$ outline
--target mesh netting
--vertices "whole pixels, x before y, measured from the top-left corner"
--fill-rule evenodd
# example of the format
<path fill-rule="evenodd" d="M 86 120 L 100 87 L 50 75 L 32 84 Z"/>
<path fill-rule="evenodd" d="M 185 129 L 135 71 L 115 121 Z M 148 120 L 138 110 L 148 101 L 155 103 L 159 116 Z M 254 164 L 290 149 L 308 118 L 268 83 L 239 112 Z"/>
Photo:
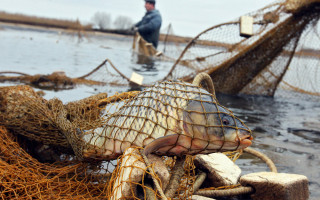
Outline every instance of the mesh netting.
<path fill-rule="evenodd" d="M 40 141 L 45 144 L 49 144 L 58 147 L 69 149 L 71 147 L 66 138 L 60 131 L 58 126 L 54 123 L 57 122 L 59 105 L 62 104 L 60 100 L 54 99 L 48 101 L 39 96 L 30 86 L 13 86 L 11 87 L 0 87 L 0 102 L 2 106 L 0 116 L 1 121 L 0 124 L 7 127 L 11 131 L 32 139 L 36 141 Z M 71 102 L 63 107 L 66 111 L 68 120 L 72 122 L 77 128 L 88 128 L 92 127 L 96 124 L 99 124 L 100 118 L 100 111 L 98 108 L 97 104 L 99 100 L 106 98 L 107 94 L 105 93 L 100 93 L 100 94 L 75 102 Z"/>
<path fill-rule="evenodd" d="M 92 85 L 105 85 L 105 82 L 98 81 L 81 78 L 73 78 L 67 77 L 63 71 L 58 71 L 51 73 L 53 74 L 45 75 L 41 74 L 31 75 L 25 73 L 9 71 L 1 71 L 0 74 L 0 82 L 18 82 L 26 84 L 42 89 L 52 89 L 56 90 L 71 89 L 75 87 L 75 86 L 79 84 Z"/>
<path fill-rule="evenodd" d="M 117 160 L 117 166 L 111 162 L 97 163 L 90 163 L 75 161 L 71 161 L 57 162 L 53 164 L 45 164 L 41 163 L 32 157 L 23 149 L 18 144 L 14 136 L 7 132 L 5 128 L 0 127 L 1 144 L 0 163 L 1 190 L 0 195 L 1 199 L 121 199 L 143 199 L 148 198 L 161 197 L 156 189 L 153 189 L 150 175 L 160 181 L 164 181 L 161 187 L 168 182 L 163 177 L 163 169 L 170 170 L 175 163 L 175 160 L 171 158 L 150 158 L 150 161 L 157 162 L 161 161 L 162 164 L 153 164 L 147 166 L 151 167 L 163 167 L 159 169 L 149 172 L 145 163 L 141 156 L 139 156 L 139 148 L 135 148 L 129 151 Z M 195 177 L 192 159 L 191 157 L 184 162 L 185 169 L 180 186 L 178 185 L 178 193 L 173 195 L 181 199 L 186 199 L 192 195 L 192 184 Z M 168 172 L 167 176 L 171 175 Z"/>
<path fill-rule="evenodd" d="M 206 72 L 212 77 L 218 92 L 229 93 L 233 94 L 240 93 L 264 95 L 274 96 L 276 92 L 279 95 L 283 94 L 288 95 L 287 91 L 295 91 L 290 95 L 301 95 L 301 93 L 320 96 L 319 86 L 319 50 L 320 43 L 319 24 L 319 0 L 305 1 L 286 0 L 288 1 L 279 1 L 271 5 L 246 15 L 247 16 L 253 17 L 253 35 L 250 37 L 244 37 L 239 33 L 240 19 L 211 27 L 201 33 L 195 37 L 185 46 L 180 44 L 186 41 L 178 37 L 171 35 L 166 36 L 165 42 L 168 47 L 166 52 L 159 57 L 161 59 L 170 59 L 175 58 L 175 62 L 168 74 L 164 79 L 180 79 L 190 82 L 197 73 Z M 115 83 L 114 78 L 115 76 L 121 85 L 130 83 L 130 79 L 117 72 L 113 74 L 105 75 L 104 78 L 111 76 L 113 79 L 107 83 Z M 151 55 L 146 50 L 146 55 Z M 171 58 L 164 56 L 169 54 Z M 176 55 L 178 51 L 181 55 Z"/>
<path fill-rule="evenodd" d="M 89 164 L 87 163 L 68 161 L 52 164 L 45 164 L 41 163 L 29 155 L 25 150 L 20 147 L 12 135 L 6 131 L 2 126 L 0 130 L 1 143 L 0 164 L 1 190 L 0 195 L 2 199 L 84 199 L 101 199 L 107 197 L 107 186 L 106 182 L 110 178 L 110 174 L 106 173 L 98 173 L 103 171 L 97 167 L 90 169 Z"/>
<path fill-rule="evenodd" d="M 207 72 L 212 78 L 218 92 L 233 94 L 239 93 L 265 95 L 288 95 L 290 90 L 292 95 L 308 94 L 320 96 L 319 81 L 319 58 L 320 47 L 319 0 L 283 0 L 246 15 L 253 18 L 253 32 L 251 36 L 240 34 L 239 30 L 241 25 L 240 18 L 233 21 L 211 27 L 192 38 L 184 38 L 168 34 L 162 38 L 164 47 L 162 52 L 156 50 L 139 36 L 134 36 L 133 49 L 143 54 L 167 61 L 175 61 L 170 71 L 162 80 L 181 79 L 190 83 L 194 76 L 201 72 Z M 133 82 L 106 58 L 96 69 L 79 78 L 70 78 L 55 74 L 47 76 L 40 75 L 32 76 L 24 75 L 20 77 L 1 77 L 0 81 L 18 80 L 24 82 L 45 87 L 53 85 L 58 85 L 57 87 L 69 88 L 76 84 L 109 84 L 113 86 L 127 86 Z M 148 86 L 151 83 L 143 83 Z"/>
<path fill-rule="evenodd" d="M 185 50 L 178 59 L 168 77 L 182 78 L 183 80 L 190 81 L 194 75 L 202 71 L 209 73 L 213 80 L 215 86 L 219 92 L 236 94 L 240 92 L 250 94 L 269 95 L 273 96 L 280 83 L 284 84 L 292 90 L 305 93 L 319 95 L 319 76 L 318 70 L 319 62 L 319 57 L 315 52 L 319 52 L 320 41 L 319 34 L 319 5 L 316 1 L 299 9 L 288 12 L 288 8 L 292 1 L 286 1 L 277 3 L 247 15 L 254 18 L 253 26 L 254 34 L 248 38 L 239 36 L 240 21 L 231 22 L 215 26 L 201 33 L 190 42 Z"/>
<path fill-rule="evenodd" d="M 182 155 L 190 154 L 240 150 L 250 145 L 252 137 L 251 132 L 232 112 L 218 103 L 213 95 L 198 86 L 182 82 L 162 82 L 139 92 L 126 92 L 109 97 L 105 94 L 100 94 L 78 101 L 69 103 L 65 105 L 58 99 L 44 100 L 28 86 L 0 87 L 1 110 L 0 114 L 1 122 L 0 134 L 1 140 L 0 148 L 1 198 L 6 199 L 119 199 L 131 199 L 159 197 L 167 196 L 171 198 L 188 199 L 193 193 L 197 175 L 192 156 L 187 155 L 184 160 Z M 40 162 L 41 158 L 52 156 L 51 160 L 43 160 L 52 164 Z M 234 153 L 230 153 L 230 157 L 235 157 Z"/>
<path fill-rule="evenodd" d="M 186 154 L 209 153 L 220 151 L 230 151 L 245 147 L 245 143 L 241 144 L 241 140 L 250 137 L 251 132 L 239 119 L 235 117 L 231 111 L 226 108 L 219 105 L 214 96 L 198 86 L 181 82 L 165 82 L 155 85 L 144 90 L 133 98 L 125 102 L 118 102 L 122 106 L 117 105 L 118 109 L 114 110 L 114 106 L 108 107 L 104 115 L 104 126 L 89 130 L 85 130 L 81 139 L 85 142 L 84 153 L 85 157 L 96 157 L 103 159 L 112 159 L 123 153 L 125 149 L 131 146 L 145 147 L 145 154 L 156 153 L 160 155 L 181 155 Z"/>

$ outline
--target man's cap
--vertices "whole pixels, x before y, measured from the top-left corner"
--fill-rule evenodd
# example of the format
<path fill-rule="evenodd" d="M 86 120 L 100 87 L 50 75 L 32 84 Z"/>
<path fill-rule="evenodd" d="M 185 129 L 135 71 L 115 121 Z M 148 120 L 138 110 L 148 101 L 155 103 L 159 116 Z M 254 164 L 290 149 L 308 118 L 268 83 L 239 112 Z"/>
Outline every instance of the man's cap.
<path fill-rule="evenodd" d="M 154 0 L 145 0 L 145 2 L 153 3 L 157 2 Z"/>

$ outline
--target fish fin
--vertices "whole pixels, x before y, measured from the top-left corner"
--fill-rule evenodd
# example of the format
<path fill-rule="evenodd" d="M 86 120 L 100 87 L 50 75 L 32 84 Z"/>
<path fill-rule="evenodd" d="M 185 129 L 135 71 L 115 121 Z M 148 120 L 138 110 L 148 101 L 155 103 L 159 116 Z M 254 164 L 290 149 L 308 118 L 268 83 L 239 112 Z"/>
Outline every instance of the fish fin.
<path fill-rule="evenodd" d="M 165 136 L 158 138 L 147 145 L 146 145 L 144 149 L 144 154 L 146 155 L 150 155 L 148 154 L 153 153 L 155 152 L 161 148 L 170 146 L 172 147 L 176 146 L 177 142 L 178 142 L 179 136 L 178 134 L 175 134 L 171 135 Z"/>

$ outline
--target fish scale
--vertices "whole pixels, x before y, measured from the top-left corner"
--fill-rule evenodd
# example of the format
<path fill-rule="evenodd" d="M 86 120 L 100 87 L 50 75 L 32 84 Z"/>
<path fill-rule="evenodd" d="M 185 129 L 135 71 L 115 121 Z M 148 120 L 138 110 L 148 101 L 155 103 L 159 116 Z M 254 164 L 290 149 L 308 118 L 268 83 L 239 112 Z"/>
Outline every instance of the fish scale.
<path fill-rule="evenodd" d="M 128 146 L 138 146 L 143 147 L 155 140 L 166 136 L 183 134 L 184 125 L 183 124 L 183 112 L 185 112 L 187 106 L 190 101 L 207 102 L 215 105 L 217 103 L 213 95 L 201 88 L 188 83 L 167 81 L 155 85 L 146 89 L 133 98 L 127 101 L 112 114 L 106 115 L 105 119 L 106 123 L 103 127 L 99 127 L 85 132 L 82 138 L 86 144 L 85 152 L 91 152 L 92 156 L 110 158 L 122 153 Z"/>

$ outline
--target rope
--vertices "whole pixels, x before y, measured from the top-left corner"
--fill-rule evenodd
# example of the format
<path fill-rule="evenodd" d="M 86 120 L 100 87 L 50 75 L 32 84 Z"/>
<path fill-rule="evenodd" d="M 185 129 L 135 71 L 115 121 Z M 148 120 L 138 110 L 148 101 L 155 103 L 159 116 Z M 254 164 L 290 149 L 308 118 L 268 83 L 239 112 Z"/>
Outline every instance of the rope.
<path fill-rule="evenodd" d="M 249 147 L 247 148 L 245 148 L 244 151 L 257 157 L 264 161 L 268 166 L 270 168 L 271 172 L 277 173 L 277 169 L 275 165 L 271 159 L 269 158 L 264 154 L 260 152 Z"/>
<path fill-rule="evenodd" d="M 130 79 L 118 70 L 109 59 L 105 59 L 103 62 L 90 72 L 80 77 L 77 78 L 80 79 L 84 79 L 91 75 L 102 67 L 107 63 L 111 64 L 110 65 L 119 75 L 130 83 L 131 82 Z"/>
<path fill-rule="evenodd" d="M 215 91 L 213 82 L 210 76 L 206 73 L 202 72 L 202 73 L 197 74 L 192 83 L 194 85 L 202 87 L 207 90 L 207 91 L 215 96 Z"/>
<path fill-rule="evenodd" d="M 157 200 L 155 192 L 151 189 L 152 187 L 150 184 L 146 183 L 145 182 L 145 187 L 146 199 L 151 200 Z"/>
<path fill-rule="evenodd" d="M 178 158 L 177 157 L 176 162 L 172 170 L 172 174 L 168 185 L 166 189 L 165 190 L 165 194 L 168 198 L 172 198 L 179 187 L 179 184 L 184 173 L 184 167 L 183 169 L 184 160 L 180 158 Z"/>
<path fill-rule="evenodd" d="M 12 71 L 1 71 L 0 74 L 5 74 L 9 73 L 14 74 L 18 74 L 24 76 L 30 76 L 30 75 L 25 73 Z"/>
<path fill-rule="evenodd" d="M 194 183 L 193 188 L 193 192 L 197 192 L 204 181 L 206 179 L 207 175 L 206 173 L 201 171 Z"/>
<path fill-rule="evenodd" d="M 151 169 L 150 164 L 148 159 L 144 153 L 144 150 L 142 149 L 141 148 L 140 153 L 141 155 L 145 162 L 145 163 L 147 166 L 148 171 L 153 175 L 151 176 L 155 185 L 156 189 L 159 191 L 161 198 L 161 199 L 166 200 L 167 200 L 167 199 L 163 191 L 158 182 L 155 178 L 154 175 L 154 171 Z"/>
<path fill-rule="evenodd" d="M 218 197 L 235 196 L 240 195 L 253 193 L 255 189 L 249 186 L 245 187 L 244 186 L 240 186 L 239 188 L 228 189 L 224 190 L 201 190 L 194 193 L 195 195 L 199 195 L 209 197 Z"/>
<path fill-rule="evenodd" d="M 247 187 L 241 186 L 240 187 L 231 189 L 219 190 L 206 190 L 208 189 L 198 191 L 194 190 L 197 191 L 193 194 L 209 197 L 219 197 L 232 196 L 248 194 L 254 193 L 254 188 L 250 186 L 245 186 Z M 245 148 L 244 151 L 257 157 L 264 161 L 268 166 L 272 172 L 277 173 L 277 169 L 273 161 L 264 154 L 260 152 L 249 147 L 247 148 Z"/>

